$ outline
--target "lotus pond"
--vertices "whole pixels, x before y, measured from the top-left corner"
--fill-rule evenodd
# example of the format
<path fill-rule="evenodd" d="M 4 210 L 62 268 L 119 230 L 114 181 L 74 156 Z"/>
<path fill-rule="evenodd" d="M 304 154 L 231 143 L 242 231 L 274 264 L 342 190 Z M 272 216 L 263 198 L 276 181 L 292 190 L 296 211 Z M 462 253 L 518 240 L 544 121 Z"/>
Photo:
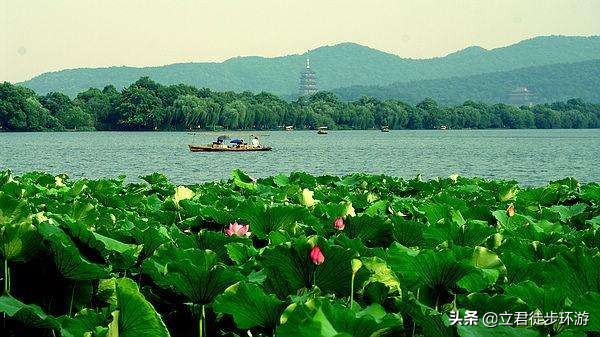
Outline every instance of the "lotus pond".
<path fill-rule="evenodd" d="M 552 336 L 571 337 L 600 336 L 600 184 L 581 184 L 570 178 L 535 187 L 520 188 L 515 181 L 454 177 L 425 181 L 376 175 L 356 174 L 339 177 L 295 173 L 255 180 L 236 169 L 229 180 L 177 187 L 161 174 L 144 175 L 138 183 L 126 183 L 124 179 L 72 180 L 65 176 L 36 172 L 16 176 L 7 171 L 0 173 L 0 254 L 3 261 L 0 304 L 2 336 L 135 337 L 193 336 L 360 337 L 391 336 Z M 511 316 L 515 321 L 490 327 L 489 314 Z"/>

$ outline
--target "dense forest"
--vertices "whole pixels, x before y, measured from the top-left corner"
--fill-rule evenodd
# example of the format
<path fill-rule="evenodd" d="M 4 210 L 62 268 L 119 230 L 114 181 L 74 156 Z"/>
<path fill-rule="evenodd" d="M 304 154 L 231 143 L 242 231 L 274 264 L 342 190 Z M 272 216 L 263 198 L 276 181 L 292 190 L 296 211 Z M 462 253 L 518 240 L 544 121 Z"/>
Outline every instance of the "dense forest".
<path fill-rule="evenodd" d="M 411 103 L 417 103 L 427 97 L 433 97 L 441 104 L 461 104 L 466 98 L 484 102 L 510 102 L 509 93 L 519 87 L 526 86 L 532 94 L 529 100 L 534 103 L 540 103 L 558 101 L 574 97 L 578 97 L 591 102 L 600 102 L 600 60 L 557 64 L 524 68 L 510 71 L 481 74 L 464 77 L 406 82 L 400 82 L 385 86 L 355 86 L 331 90 L 345 100 L 354 100 L 364 96 L 368 96 L 380 99 L 398 99 Z"/>
<path fill-rule="evenodd" d="M 504 104 L 490 104 L 468 101 L 456 106 L 442 106 L 429 97 L 414 106 L 395 99 L 381 100 L 365 97 L 352 102 L 345 102 L 333 93 L 322 92 L 290 102 L 270 93 L 230 92 L 217 92 L 206 88 L 200 89 L 187 85 L 162 85 L 148 78 L 144 77 L 120 91 L 113 86 L 107 86 L 101 90 L 92 88 L 80 93 L 73 100 L 63 93 L 49 93 L 40 97 L 30 89 L 6 83 L 0 84 L 0 130 L 9 131 L 82 130 L 182 130 L 199 129 L 208 130 L 231 129 L 276 129 L 286 125 L 293 125 L 298 129 L 312 129 L 319 126 L 326 126 L 336 129 L 370 129 L 388 125 L 394 129 L 433 129 L 445 126 L 452 129 L 475 128 L 600 128 L 600 104 L 587 103 L 580 99 L 571 99 L 565 102 L 517 107 Z"/>
<path fill-rule="evenodd" d="M 353 43 L 343 43 L 331 46 L 324 46 L 299 54 L 270 58 L 253 56 L 232 58 L 223 62 L 202 62 L 184 63 L 153 67 L 119 67 L 71 69 L 45 73 L 21 84 L 41 94 L 52 92 L 61 92 L 73 98 L 80 92 L 92 87 L 101 89 L 110 83 L 120 90 L 141 77 L 147 76 L 165 85 L 182 83 L 198 87 L 207 87 L 220 91 L 249 91 L 256 93 L 264 91 L 280 95 L 292 95 L 297 92 L 298 78 L 307 58 L 311 58 L 311 67 L 317 74 L 319 90 L 330 91 L 336 88 L 358 85 L 390 85 L 394 83 L 467 76 L 495 72 L 501 72 L 545 65 L 586 61 L 600 58 L 600 36 L 581 37 L 577 36 L 540 36 L 504 47 L 489 50 L 474 46 L 444 56 L 427 59 L 410 59 Z M 463 96 L 461 102 L 469 98 Z"/>

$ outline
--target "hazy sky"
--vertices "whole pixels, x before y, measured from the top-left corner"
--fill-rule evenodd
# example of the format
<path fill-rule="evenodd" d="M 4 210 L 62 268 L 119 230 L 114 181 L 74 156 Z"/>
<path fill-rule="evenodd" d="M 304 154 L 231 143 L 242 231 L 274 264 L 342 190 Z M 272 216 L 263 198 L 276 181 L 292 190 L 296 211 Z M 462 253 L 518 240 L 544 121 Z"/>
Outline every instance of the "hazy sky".
<path fill-rule="evenodd" d="M 351 41 L 405 57 L 421 58 L 439 56 L 473 45 L 479 45 L 488 49 L 506 45 L 537 35 L 600 35 L 600 0 L 454 0 L 364 0 L 312 0 L 298 1 L 276 0 L 215 0 L 211 1 L 173 0 L 0 0 L 0 81 L 19 82 L 44 72 L 69 68 L 120 65 L 144 66 L 196 61 L 220 61 L 239 55 L 275 56 L 299 53 L 323 45 Z"/>

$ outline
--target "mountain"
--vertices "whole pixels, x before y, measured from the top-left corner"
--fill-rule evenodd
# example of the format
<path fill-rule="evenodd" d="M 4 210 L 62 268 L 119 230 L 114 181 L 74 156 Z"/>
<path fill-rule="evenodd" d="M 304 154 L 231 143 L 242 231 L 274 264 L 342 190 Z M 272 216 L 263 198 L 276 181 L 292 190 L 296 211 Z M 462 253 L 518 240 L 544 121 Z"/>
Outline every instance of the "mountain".
<path fill-rule="evenodd" d="M 369 96 L 380 99 L 397 99 L 411 103 L 417 103 L 430 96 L 441 104 L 459 104 L 467 100 L 472 100 L 493 103 L 503 102 L 512 104 L 515 100 L 508 95 L 517 88 L 527 88 L 527 95 L 526 102 L 539 103 L 560 101 L 572 98 L 581 98 L 589 102 L 600 102 L 600 59 L 598 60 L 530 67 L 515 70 L 441 79 L 401 82 L 385 86 L 354 86 L 331 90 L 345 100 L 356 100 L 363 96 Z"/>
<path fill-rule="evenodd" d="M 300 55 L 291 55 L 272 58 L 256 57 L 236 57 L 220 63 L 209 62 L 201 63 L 184 63 L 155 67 L 135 68 L 131 67 L 84 68 L 45 73 L 20 84 L 35 90 L 41 94 L 57 90 L 72 96 L 90 87 L 102 87 L 110 83 L 121 88 L 144 76 L 148 76 L 163 84 L 182 83 L 219 90 L 247 91 L 257 92 L 264 91 L 287 95 L 297 93 L 298 77 L 308 56 L 311 60 L 311 66 L 317 75 L 319 89 L 323 90 L 356 85 L 386 85 L 398 82 L 444 78 L 518 69 L 526 67 L 583 61 L 600 58 L 600 36 L 584 37 L 547 36 L 533 38 L 505 47 L 488 50 L 480 47 L 470 47 L 443 57 L 427 59 L 408 59 L 353 43 L 345 43 L 317 48 Z"/>

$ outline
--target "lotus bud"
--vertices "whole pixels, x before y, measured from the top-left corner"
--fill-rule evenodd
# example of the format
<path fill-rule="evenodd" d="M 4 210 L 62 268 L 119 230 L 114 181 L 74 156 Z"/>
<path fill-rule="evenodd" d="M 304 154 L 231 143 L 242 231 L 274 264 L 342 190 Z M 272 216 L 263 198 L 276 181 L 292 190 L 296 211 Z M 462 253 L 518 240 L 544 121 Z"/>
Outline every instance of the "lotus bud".
<path fill-rule="evenodd" d="M 316 265 L 320 265 L 324 262 L 325 258 L 319 246 L 314 246 L 311 250 L 309 255 L 312 262 Z"/>
<path fill-rule="evenodd" d="M 351 263 L 352 269 L 352 273 L 355 274 L 356 274 L 358 270 L 362 267 L 362 263 L 361 260 L 357 259 L 352 259 Z"/>
<path fill-rule="evenodd" d="M 343 218 L 341 217 L 339 217 L 335 219 L 334 224 L 335 229 L 340 230 L 340 231 L 344 229 L 345 228 L 345 224 Z"/>
<path fill-rule="evenodd" d="M 227 229 L 225 229 L 225 234 L 230 237 L 235 235 L 239 237 L 244 236 L 250 236 L 251 232 L 247 231 L 249 230 L 249 225 L 241 225 L 236 222 L 232 223 L 232 225 L 231 223 Z"/>
<path fill-rule="evenodd" d="M 513 203 L 509 204 L 506 210 L 508 216 L 511 217 L 515 215 L 515 208 L 513 204 L 511 204 Z"/>

